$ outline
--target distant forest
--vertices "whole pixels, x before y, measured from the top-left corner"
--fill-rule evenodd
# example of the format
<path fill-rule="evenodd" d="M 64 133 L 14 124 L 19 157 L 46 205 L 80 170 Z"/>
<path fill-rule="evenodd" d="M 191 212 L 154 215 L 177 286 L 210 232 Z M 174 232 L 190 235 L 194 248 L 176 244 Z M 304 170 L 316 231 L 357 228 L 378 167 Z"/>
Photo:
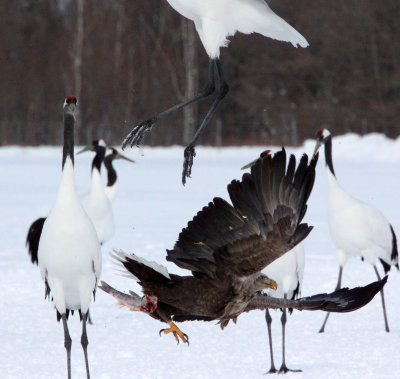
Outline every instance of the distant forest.
<path fill-rule="evenodd" d="M 0 145 L 17 144 L 21 145 L 60 144 L 62 135 L 61 130 L 62 106 L 65 95 L 73 93 L 78 96 L 80 110 L 77 134 L 78 143 L 84 143 L 98 136 L 118 146 L 137 121 L 147 118 L 202 89 L 207 81 L 207 57 L 192 23 L 179 15 L 163 0 L 1 0 L 0 5 Z M 228 49 L 222 49 L 221 58 L 230 92 L 200 140 L 200 144 L 213 145 L 266 144 L 300 144 L 304 139 L 313 137 L 318 129 L 325 127 L 337 134 L 352 132 L 364 134 L 376 131 L 395 138 L 400 132 L 400 0 L 267 0 L 270 7 L 300 32 L 311 45 L 304 49 L 257 35 L 236 34 Z M 145 144 L 152 145 L 184 144 L 204 116 L 211 100 L 204 101 L 161 121 L 145 139 Z"/>

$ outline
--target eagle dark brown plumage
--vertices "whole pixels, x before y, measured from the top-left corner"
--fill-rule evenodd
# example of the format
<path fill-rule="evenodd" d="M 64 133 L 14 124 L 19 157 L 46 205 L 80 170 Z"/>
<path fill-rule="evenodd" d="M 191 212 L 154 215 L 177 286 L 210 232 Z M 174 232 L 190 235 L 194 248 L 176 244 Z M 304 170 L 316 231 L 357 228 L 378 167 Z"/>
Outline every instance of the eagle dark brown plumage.
<path fill-rule="evenodd" d="M 308 235 L 312 228 L 301 222 L 305 214 L 309 197 L 314 183 L 317 156 L 309 162 L 307 155 L 303 155 L 297 167 L 295 158 L 292 154 L 287 162 L 286 153 L 283 148 L 273 156 L 267 155 L 259 158 L 251 169 L 251 173 L 245 173 L 241 180 L 234 180 L 227 186 L 232 205 L 222 199 L 217 197 L 199 212 L 180 234 L 173 250 L 167 250 L 167 260 L 174 263 L 181 268 L 190 270 L 193 275 L 185 276 L 174 275 L 155 269 L 147 262 L 133 255 L 117 252 L 116 257 L 131 275 L 135 276 L 142 287 L 144 293 L 156 299 L 156 309 L 149 313 L 152 317 L 171 324 L 173 318 L 177 321 L 196 320 L 218 320 L 222 328 L 242 313 L 254 309 L 265 309 L 269 303 L 271 308 L 292 307 L 298 309 L 334 309 L 341 297 L 333 294 L 323 295 L 305 302 L 300 300 L 295 301 L 275 299 L 270 303 L 270 297 L 258 294 L 262 290 L 275 284 L 261 272 L 262 269 L 291 249 Z M 121 295 L 105 283 L 101 288 L 115 296 L 123 303 Z M 343 312 L 349 301 L 344 301 L 337 306 L 337 312 Z M 333 302 L 324 302 L 331 295 Z M 351 294 L 340 294 L 349 299 Z"/>

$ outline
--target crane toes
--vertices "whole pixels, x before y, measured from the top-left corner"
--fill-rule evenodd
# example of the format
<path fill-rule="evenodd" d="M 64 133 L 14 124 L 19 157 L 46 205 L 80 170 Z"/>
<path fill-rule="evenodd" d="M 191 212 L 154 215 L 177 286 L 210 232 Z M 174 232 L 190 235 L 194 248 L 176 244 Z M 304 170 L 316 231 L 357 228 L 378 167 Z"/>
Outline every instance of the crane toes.
<path fill-rule="evenodd" d="M 186 182 L 186 178 L 192 177 L 191 176 L 191 172 L 193 163 L 193 159 L 196 155 L 195 148 L 193 145 L 190 145 L 185 148 L 184 153 L 184 159 L 182 175 L 182 183 L 184 186 Z"/>
<path fill-rule="evenodd" d="M 150 132 L 154 124 L 157 120 L 157 117 L 153 117 L 151 118 L 143 121 L 136 125 L 123 141 L 122 145 L 122 149 L 126 149 L 124 148 L 129 144 L 131 148 L 135 145 L 138 147 L 140 147 L 142 141 L 146 134 Z"/>
<path fill-rule="evenodd" d="M 302 372 L 302 370 L 298 369 L 290 369 L 284 364 L 283 363 L 278 372 L 278 374 L 284 374 L 288 372 Z"/>

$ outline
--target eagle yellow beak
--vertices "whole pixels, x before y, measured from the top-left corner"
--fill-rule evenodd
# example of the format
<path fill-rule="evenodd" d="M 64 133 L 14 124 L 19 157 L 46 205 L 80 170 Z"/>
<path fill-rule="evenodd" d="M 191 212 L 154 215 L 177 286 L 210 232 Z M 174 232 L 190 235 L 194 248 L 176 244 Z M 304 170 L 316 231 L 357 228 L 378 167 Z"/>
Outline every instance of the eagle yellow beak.
<path fill-rule="evenodd" d="M 265 286 L 265 288 L 270 288 L 274 290 L 276 290 L 278 288 L 278 284 L 273 280 L 267 277 L 265 277 L 264 279 L 263 277 L 263 282 Z"/>

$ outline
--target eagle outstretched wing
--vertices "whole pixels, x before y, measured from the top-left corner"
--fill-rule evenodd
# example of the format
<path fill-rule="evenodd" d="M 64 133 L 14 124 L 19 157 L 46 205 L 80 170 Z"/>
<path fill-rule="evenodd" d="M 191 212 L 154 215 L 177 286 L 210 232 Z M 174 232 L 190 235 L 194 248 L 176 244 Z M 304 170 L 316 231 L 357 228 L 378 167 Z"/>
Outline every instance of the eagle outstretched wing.
<path fill-rule="evenodd" d="M 331 293 L 323 293 L 301 298 L 294 300 L 271 297 L 265 294 L 259 293 L 254 297 L 246 307 L 245 312 L 249 312 L 253 310 L 257 310 L 285 308 L 293 308 L 299 310 L 321 310 L 327 312 L 345 313 L 354 311 L 364 306 L 370 302 L 378 292 L 382 290 L 387 281 L 388 277 L 386 276 L 382 279 L 371 283 L 365 286 L 352 288 L 342 288 Z"/>
<path fill-rule="evenodd" d="M 222 275 L 248 276 L 259 271 L 292 248 L 306 237 L 312 228 L 305 224 L 300 224 L 306 210 L 306 203 L 311 192 L 315 177 L 315 168 L 317 157 L 309 162 L 307 156 L 303 155 L 296 170 L 296 158 L 291 154 L 286 168 L 286 151 L 282 149 L 273 156 L 267 155 L 257 160 L 249 173 L 244 174 L 241 181 L 233 180 L 227 187 L 233 205 L 220 198 L 216 198 L 199 212 L 181 232 L 173 250 L 167 250 L 167 260 L 173 262 L 182 268 L 191 270 L 194 276 L 207 276 L 214 280 Z"/>

